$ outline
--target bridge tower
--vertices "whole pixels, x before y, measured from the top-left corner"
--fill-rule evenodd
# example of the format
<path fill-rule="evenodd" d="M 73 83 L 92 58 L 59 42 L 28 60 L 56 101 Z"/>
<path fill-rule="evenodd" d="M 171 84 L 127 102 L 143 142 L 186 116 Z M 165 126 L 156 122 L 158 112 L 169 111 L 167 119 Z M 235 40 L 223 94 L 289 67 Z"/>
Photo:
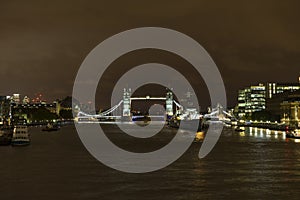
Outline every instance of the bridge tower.
<path fill-rule="evenodd" d="M 125 87 L 124 89 L 123 96 L 123 117 L 130 117 L 131 115 L 131 98 L 130 100 L 131 96 L 131 88 L 128 89 L 128 91 Z"/>
<path fill-rule="evenodd" d="M 172 91 L 168 91 L 166 95 L 166 114 L 169 116 L 173 116 L 173 95 Z"/>
<path fill-rule="evenodd" d="M 217 105 L 217 109 L 219 117 L 224 117 L 224 110 L 221 104 L 218 103 Z"/>

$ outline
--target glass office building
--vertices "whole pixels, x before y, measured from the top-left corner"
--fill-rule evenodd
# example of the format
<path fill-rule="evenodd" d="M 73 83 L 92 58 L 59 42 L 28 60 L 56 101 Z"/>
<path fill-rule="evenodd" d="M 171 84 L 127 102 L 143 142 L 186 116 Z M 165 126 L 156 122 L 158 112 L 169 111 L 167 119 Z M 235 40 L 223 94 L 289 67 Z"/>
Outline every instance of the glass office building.
<path fill-rule="evenodd" d="M 239 90 L 238 94 L 238 98 L 237 113 L 240 118 L 247 117 L 245 116 L 250 116 L 254 112 L 261 111 L 266 109 L 266 102 L 274 96 L 274 95 L 289 91 L 290 92 L 300 90 L 300 83 L 267 83 L 265 84 L 261 83 L 257 85 L 250 86 L 246 88 Z"/>
<path fill-rule="evenodd" d="M 247 115 L 251 115 L 251 113 L 258 111 L 264 110 L 265 108 L 265 104 L 266 88 L 264 84 L 258 84 L 260 85 L 251 86 L 247 88 L 240 90 L 239 89 L 238 100 L 238 113 L 239 117 L 243 117 Z"/>

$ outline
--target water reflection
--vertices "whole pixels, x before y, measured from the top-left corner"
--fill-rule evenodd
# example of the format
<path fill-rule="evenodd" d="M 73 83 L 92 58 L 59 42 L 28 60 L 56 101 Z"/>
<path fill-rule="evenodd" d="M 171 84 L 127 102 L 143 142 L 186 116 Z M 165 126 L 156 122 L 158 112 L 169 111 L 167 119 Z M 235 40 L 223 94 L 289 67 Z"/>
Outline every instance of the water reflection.
<path fill-rule="evenodd" d="M 244 128 L 241 132 L 225 127 L 217 144 L 208 156 L 203 159 L 198 158 L 201 141 L 193 144 L 180 159 L 161 170 L 152 173 L 142 174 L 130 174 L 119 172 L 104 166 L 95 159 L 86 151 L 79 138 L 74 127 L 62 127 L 59 134 L 47 133 L 42 133 L 40 129 L 31 128 L 32 145 L 22 148 L 13 148 L 9 146 L 0 148 L 1 162 L 0 169 L 1 199 L 46 199 L 81 199 L 170 199 L 174 200 L 193 199 L 299 199 L 300 170 L 300 139 L 285 139 L 285 133 L 281 131 L 274 131 L 256 128 Z M 111 139 L 124 148 L 138 152 L 149 152 L 152 146 L 157 147 L 166 143 L 177 133 L 176 129 L 166 128 L 152 140 L 134 142 L 128 137 L 120 137 L 124 134 L 114 125 L 105 125 L 104 127 Z M 182 137 L 195 137 L 195 133 L 190 133 L 186 131 L 181 131 Z M 205 133 L 199 131 L 196 136 L 202 141 Z"/>
<path fill-rule="evenodd" d="M 300 139 L 294 139 L 295 144 L 296 143 L 300 143 Z"/>
<path fill-rule="evenodd" d="M 205 136 L 204 132 L 197 132 L 195 136 L 196 141 L 200 141 L 204 139 L 204 134 Z"/>
<path fill-rule="evenodd" d="M 246 136 L 245 132 L 240 132 L 240 134 L 238 134 L 242 137 L 245 137 Z"/>
<path fill-rule="evenodd" d="M 256 138 L 264 139 L 268 138 L 269 139 L 283 140 L 287 140 L 286 139 L 285 131 L 273 130 L 260 128 L 254 127 L 245 127 L 245 134 L 241 134 L 240 132 L 240 136 L 243 136 L 243 137 L 248 135 L 248 136 Z M 294 140 L 295 142 L 297 141 L 295 140 Z"/>

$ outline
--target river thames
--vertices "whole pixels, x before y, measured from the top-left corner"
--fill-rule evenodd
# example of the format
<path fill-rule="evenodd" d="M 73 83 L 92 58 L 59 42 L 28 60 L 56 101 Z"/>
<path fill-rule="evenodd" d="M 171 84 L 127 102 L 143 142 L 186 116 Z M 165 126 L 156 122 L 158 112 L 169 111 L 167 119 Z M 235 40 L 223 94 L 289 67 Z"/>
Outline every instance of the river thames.
<path fill-rule="evenodd" d="M 170 199 L 174 200 L 187 199 L 299 199 L 300 193 L 300 140 L 286 139 L 284 133 L 252 128 L 248 128 L 243 132 L 236 132 L 229 128 L 225 128 L 216 146 L 208 156 L 200 160 L 198 154 L 202 141 L 193 143 L 186 153 L 174 163 L 159 171 L 143 174 L 128 174 L 111 169 L 102 164 L 91 156 L 80 141 L 74 126 L 62 127 L 58 132 L 42 132 L 40 128 L 30 128 L 32 142 L 30 146 L 22 147 L 0 146 L 0 156 L 1 160 L 0 169 L 0 199 L 102 199 Z M 139 152 L 146 152 L 160 148 L 170 141 L 176 132 L 176 129 L 166 128 L 154 138 L 134 140 L 125 136 L 114 125 L 103 125 L 106 133 L 114 143 L 127 150 Z"/>

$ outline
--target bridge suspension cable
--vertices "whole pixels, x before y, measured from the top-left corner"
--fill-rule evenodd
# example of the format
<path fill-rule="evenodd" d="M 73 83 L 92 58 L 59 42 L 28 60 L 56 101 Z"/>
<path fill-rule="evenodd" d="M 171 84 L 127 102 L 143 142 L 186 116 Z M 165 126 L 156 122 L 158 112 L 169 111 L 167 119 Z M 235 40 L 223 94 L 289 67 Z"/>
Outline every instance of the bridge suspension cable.
<path fill-rule="evenodd" d="M 183 108 L 183 106 L 179 104 L 179 103 L 174 100 L 173 99 L 174 104 L 178 107 Z"/>
<path fill-rule="evenodd" d="M 82 112 L 83 111 L 78 112 L 77 116 L 83 118 L 81 117 L 94 118 L 103 117 L 111 113 L 117 109 L 123 102 L 123 100 L 121 100 L 118 104 L 107 110 L 101 113 L 94 115 L 89 114 Z"/>
<path fill-rule="evenodd" d="M 118 104 L 107 110 L 103 112 L 98 114 L 99 115 L 104 116 L 109 114 L 116 110 L 123 102 L 123 100 L 121 100 Z"/>

